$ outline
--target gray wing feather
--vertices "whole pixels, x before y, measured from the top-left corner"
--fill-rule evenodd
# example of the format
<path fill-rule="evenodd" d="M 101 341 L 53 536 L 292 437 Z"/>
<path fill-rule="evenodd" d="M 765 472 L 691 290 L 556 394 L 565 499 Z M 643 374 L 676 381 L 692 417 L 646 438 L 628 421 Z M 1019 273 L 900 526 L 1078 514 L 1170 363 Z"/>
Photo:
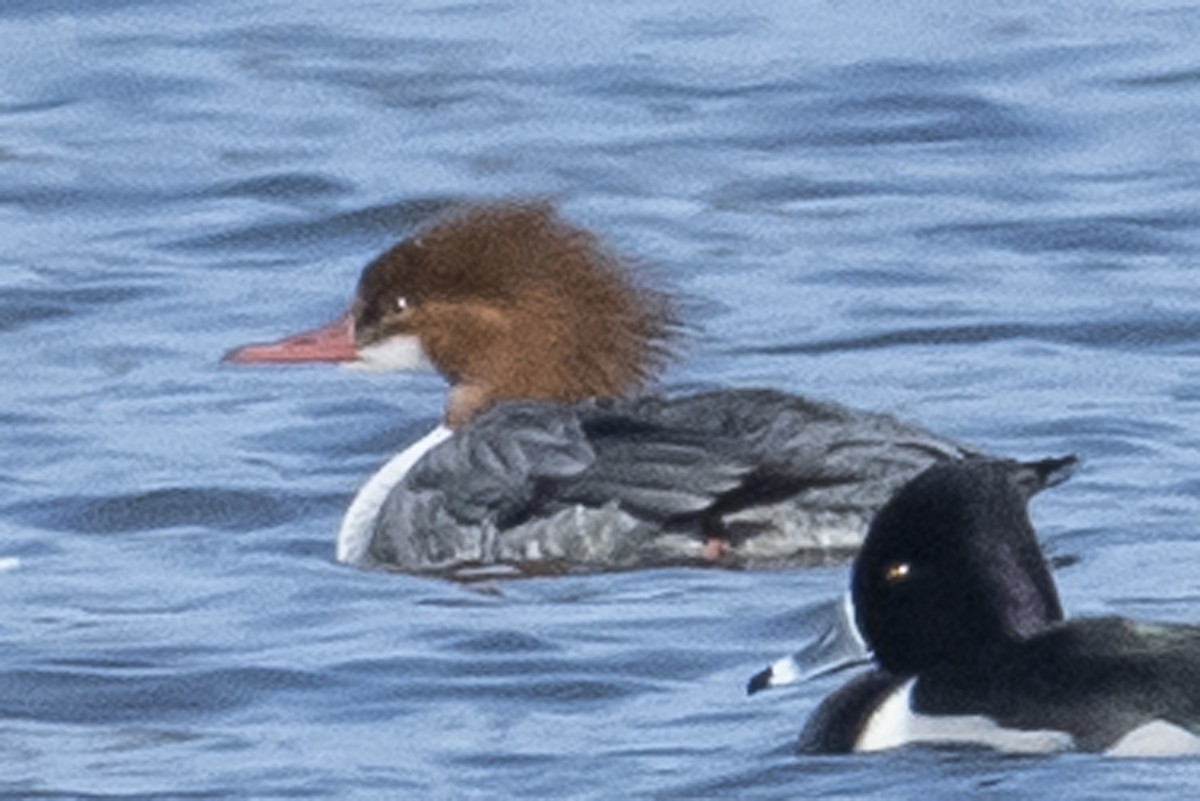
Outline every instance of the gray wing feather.
<path fill-rule="evenodd" d="M 424 456 L 386 502 L 371 550 L 379 561 L 424 567 L 447 561 L 493 560 L 510 532 L 551 517 L 592 509 L 612 533 L 609 539 L 656 536 L 660 529 L 691 531 L 693 537 L 712 521 L 737 518 L 752 527 L 826 528 L 831 514 L 856 532 L 899 484 L 937 460 L 974 456 L 971 450 L 889 417 L 766 390 L 743 390 L 694 395 L 673 399 L 600 400 L 569 406 L 533 401 L 505 402 L 494 407 Z M 589 535 L 582 529 L 570 535 L 584 541 Z M 795 548 L 796 531 L 784 535 Z M 543 538 L 539 548 L 558 546 Z"/>

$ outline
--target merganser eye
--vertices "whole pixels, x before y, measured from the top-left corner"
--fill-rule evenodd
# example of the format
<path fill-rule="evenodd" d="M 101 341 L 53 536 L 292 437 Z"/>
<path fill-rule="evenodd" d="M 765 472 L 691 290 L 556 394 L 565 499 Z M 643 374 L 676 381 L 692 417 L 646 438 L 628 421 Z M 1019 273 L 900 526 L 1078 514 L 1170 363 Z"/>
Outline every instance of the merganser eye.
<path fill-rule="evenodd" d="M 898 584 L 910 579 L 912 572 L 912 567 L 911 563 L 905 562 L 895 562 L 886 566 L 883 574 L 886 581 L 891 584 Z"/>
<path fill-rule="evenodd" d="M 405 296 L 399 296 L 396 301 L 396 308 L 402 312 L 407 310 L 409 306 L 409 299 Z"/>

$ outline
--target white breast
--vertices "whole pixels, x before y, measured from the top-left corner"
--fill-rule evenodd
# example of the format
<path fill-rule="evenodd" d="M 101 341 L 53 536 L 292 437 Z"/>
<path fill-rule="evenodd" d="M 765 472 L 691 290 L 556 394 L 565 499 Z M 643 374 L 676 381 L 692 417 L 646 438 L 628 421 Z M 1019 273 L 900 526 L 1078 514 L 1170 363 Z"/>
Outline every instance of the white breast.
<path fill-rule="evenodd" d="M 879 751 L 916 743 L 937 744 L 982 745 L 1009 753 L 1042 754 L 1072 749 L 1074 742 L 1069 733 L 1052 730 L 1026 730 L 1001 727 L 992 719 L 979 715 L 945 716 L 920 715 L 912 710 L 911 697 L 916 678 L 908 681 L 891 693 L 870 717 L 855 746 L 856 751 Z"/>
<path fill-rule="evenodd" d="M 451 436 L 453 431 L 444 425 L 438 425 L 431 432 L 383 465 L 361 488 L 347 510 L 337 536 L 336 559 L 340 562 L 352 565 L 364 564 L 377 519 L 384 503 L 395 486 L 401 482 L 409 470 L 430 450 Z"/>
<path fill-rule="evenodd" d="M 1171 757 L 1200 755 L 1200 740 L 1189 731 L 1169 722 L 1161 720 L 1154 720 L 1126 734 L 1106 752 L 1109 756 L 1144 758 L 1149 757 Z"/>

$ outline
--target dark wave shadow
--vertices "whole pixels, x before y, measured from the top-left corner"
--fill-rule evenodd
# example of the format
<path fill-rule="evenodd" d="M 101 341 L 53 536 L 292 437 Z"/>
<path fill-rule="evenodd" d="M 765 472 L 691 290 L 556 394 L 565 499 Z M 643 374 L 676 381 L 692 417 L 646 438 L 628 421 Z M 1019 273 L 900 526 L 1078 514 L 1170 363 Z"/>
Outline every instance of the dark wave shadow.
<path fill-rule="evenodd" d="M 69 288 L 16 287 L 0 290 L 0 333 L 18 330 L 32 324 L 61 318 L 99 312 L 108 312 L 113 305 L 126 303 L 158 294 L 163 294 L 164 290 L 143 286 L 134 286 L 125 284 Z"/>
<path fill-rule="evenodd" d="M 213 488 L 186 487 L 154 490 L 139 493 L 101 497 L 84 497 L 69 495 L 19 503 L 8 508 L 8 515 L 20 521 L 43 529 L 91 534 L 111 534 L 188 527 L 240 532 L 275 527 L 327 511 L 334 505 L 345 502 L 341 496 L 321 496 Z"/>
<path fill-rule="evenodd" d="M 1014 340 L 1027 340 L 1117 350 L 1141 350 L 1157 348 L 1176 348 L 1190 351 L 1200 347 L 1200 320 L 1191 315 L 1173 314 L 1158 314 L 1145 317 L 1063 323 L 1004 323 L 908 328 L 855 337 L 846 337 L 813 342 L 731 349 L 736 354 L 789 355 L 799 354 L 812 355 L 852 351 L 877 350 L 914 346 L 974 345 Z"/>
<path fill-rule="evenodd" d="M 284 222 L 264 223 L 175 240 L 161 246 L 169 250 L 196 251 L 261 250 L 275 252 L 311 249 L 316 246 L 349 240 L 374 240 L 394 238 L 410 230 L 418 224 L 460 202 L 453 198 L 424 198 L 374 206 L 313 218 L 295 219 Z"/>

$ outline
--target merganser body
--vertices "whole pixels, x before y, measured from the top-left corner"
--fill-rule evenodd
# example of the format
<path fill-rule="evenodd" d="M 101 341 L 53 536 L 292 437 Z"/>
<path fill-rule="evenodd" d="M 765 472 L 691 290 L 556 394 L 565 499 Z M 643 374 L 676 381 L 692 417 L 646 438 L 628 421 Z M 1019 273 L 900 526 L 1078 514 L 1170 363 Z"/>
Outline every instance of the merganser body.
<path fill-rule="evenodd" d="M 348 312 L 329 325 L 272 343 L 239 347 L 225 356 L 231 362 L 360 362 L 399 370 L 430 364 L 450 383 L 444 423 L 387 464 L 358 492 L 338 533 L 337 559 L 353 565 L 464 575 L 476 569 L 548 572 L 695 564 L 752 567 L 810 564 L 848 555 L 861 543 L 871 516 L 900 485 L 935 462 L 974 456 L 976 451 L 891 417 L 770 390 L 734 389 L 669 398 L 643 393 L 669 357 L 680 324 L 671 297 L 636 280 L 633 267 L 590 232 L 563 220 L 547 202 L 502 202 L 471 206 L 441 217 L 387 251 L 365 267 Z"/>

